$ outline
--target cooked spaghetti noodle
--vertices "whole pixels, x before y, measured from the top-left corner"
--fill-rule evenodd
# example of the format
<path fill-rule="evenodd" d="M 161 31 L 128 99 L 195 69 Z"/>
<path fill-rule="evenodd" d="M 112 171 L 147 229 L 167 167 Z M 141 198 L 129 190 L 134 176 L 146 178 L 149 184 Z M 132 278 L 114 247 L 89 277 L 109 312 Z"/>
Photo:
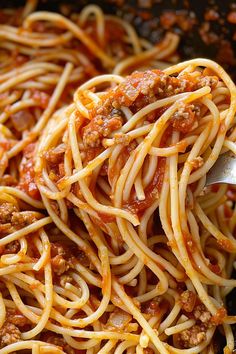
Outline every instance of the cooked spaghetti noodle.
<path fill-rule="evenodd" d="M 1 112 L 0 163 L 0 354 L 31 350 L 34 354 L 45 353 L 94 354 L 217 353 L 217 332 L 226 337 L 225 354 L 234 350 L 234 338 L 231 326 L 236 322 L 236 318 L 227 314 L 226 297 L 236 285 L 232 275 L 236 251 L 235 230 L 236 218 L 234 189 L 225 185 L 205 188 L 206 175 L 220 154 L 230 149 L 235 152 L 235 136 L 236 88 L 230 78 L 218 64 L 206 59 L 197 59 L 170 66 L 176 58 L 177 36 L 168 33 L 161 44 L 153 46 L 138 37 L 129 24 L 115 17 L 104 15 L 98 6 L 87 6 L 70 20 L 58 14 L 35 11 L 37 1 L 29 1 L 15 19 L 10 10 L 4 12 L 5 24 L 0 25 L 1 70 L 0 75 Z"/>

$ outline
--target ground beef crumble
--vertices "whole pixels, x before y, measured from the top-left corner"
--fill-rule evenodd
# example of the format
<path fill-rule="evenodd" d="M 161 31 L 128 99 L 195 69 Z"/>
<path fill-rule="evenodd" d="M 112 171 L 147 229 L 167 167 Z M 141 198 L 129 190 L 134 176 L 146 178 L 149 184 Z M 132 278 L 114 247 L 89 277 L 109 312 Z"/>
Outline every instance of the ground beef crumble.
<path fill-rule="evenodd" d="M 192 76 L 191 73 L 184 73 L 178 77 L 170 76 L 159 70 L 149 70 L 144 72 L 134 72 L 115 88 L 109 90 L 100 103 L 94 108 L 89 111 L 90 119 L 84 127 L 82 131 L 84 148 L 98 148 L 101 144 L 103 137 L 109 137 L 111 133 L 119 129 L 125 121 L 121 108 L 124 107 L 129 107 L 133 114 L 149 104 L 157 100 L 175 95 L 180 93 L 192 91 L 207 85 L 213 88 L 218 83 L 214 76 L 207 76 L 200 74 L 197 76 Z M 192 105 L 187 105 L 179 109 L 172 121 L 174 127 L 184 133 L 188 132 L 197 118 L 199 113 L 199 107 Z M 154 119 L 158 119 L 158 114 Z"/>
<path fill-rule="evenodd" d="M 14 241 L 13 241 L 7 244 L 2 248 L 2 252 L 0 252 L 0 254 L 14 254 L 18 252 L 19 252 L 20 248 L 20 244 L 18 240 Z"/>
<path fill-rule="evenodd" d="M 61 348 L 62 348 L 65 353 L 70 354 L 75 354 L 78 352 L 66 343 L 65 339 L 59 335 L 56 334 L 52 332 L 44 332 L 46 333 L 42 333 L 40 340 L 52 344 Z"/>
<path fill-rule="evenodd" d="M 211 319 L 211 315 L 209 311 L 206 308 L 204 304 L 199 304 L 201 305 L 198 305 L 194 308 L 193 313 L 194 317 L 196 320 L 200 320 L 200 321 L 205 324 L 207 323 L 208 325 Z"/>
<path fill-rule="evenodd" d="M 35 222 L 37 219 L 34 214 L 36 213 L 29 211 L 23 211 L 21 212 L 14 212 L 12 216 L 11 221 L 12 225 L 16 226 L 18 228 L 22 228 Z"/>
<path fill-rule="evenodd" d="M 56 255 L 56 256 L 52 258 L 51 263 L 53 271 L 59 275 L 63 274 L 65 272 L 69 269 L 69 265 L 65 259 L 60 255 Z"/>
<path fill-rule="evenodd" d="M 61 244 L 57 242 L 55 243 L 51 243 L 51 259 L 52 269 L 54 273 L 58 276 L 60 276 L 66 272 L 69 268 L 73 267 L 73 262 L 74 258 L 67 246 Z"/>
<path fill-rule="evenodd" d="M 187 312 L 192 312 L 194 308 L 196 301 L 197 297 L 195 293 L 191 291 L 187 290 L 183 292 L 182 293 L 180 297 L 180 301 L 182 309 Z"/>
<path fill-rule="evenodd" d="M 181 104 L 180 104 L 179 108 L 173 115 L 171 119 L 171 123 L 173 127 L 174 128 L 179 131 L 183 133 L 187 133 L 191 130 L 200 114 L 200 107 L 196 105 L 196 106 L 192 104 L 190 105 L 186 105 L 183 103 Z"/>
<path fill-rule="evenodd" d="M 112 109 L 110 113 L 106 107 L 101 107 L 97 110 L 97 114 L 91 122 L 91 123 L 86 126 L 84 130 L 83 139 L 85 147 L 90 147 L 95 148 L 100 146 L 102 138 L 109 136 L 111 132 L 121 128 L 123 121 L 123 112 L 117 109 Z"/>
<path fill-rule="evenodd" d="M 2 202 L 0 205 L 0 233 L 1 235 L 5 235 L 27 226 L 33 223 L 38 220 L 41 216 L 42 215 L 38 213 L 33 211 L 19 211 L 17 206 L 13 204 L 8 202 Z M 9 247 L 12 248 L 12 242 Z M 14 251 L 11 253 L 15 253 Z M 7 245 L 5 248 L 6 249 Z"/>
<path fill-rule="evenodd" d="M 13 324 L 9 322 L 5 322 L 0 330 L 0 348 L 4 348 L 6 346 L 17 342 L 21 340 L 21 333 L 18 327 Z"/>
<path fill-rule="evenodd" d="M 189 329 L 182 331 L 179 336 L 179 342 L 182 348 L 188 348 L 196 346 L 203 342 L 206 338 L 206 329 L 204 326 L 194 325 Z"/>
<path fill-rule="evenodd" d="M 5 202 L 0 205 L 0 223 L 4 224 L 7 223 L 11 222 L 11 219 L 14 212 L 17 212 L 17 210 L 16 206 L 10 203 Z"/>
<path fill-rule="evenodd" d="M 161 308 L 160 302 L 161 304 L 161 298 L 156 298 L 143 304 L 142 308 L 142 312 L 149 314 L 153 316 L 157 315 L 160 311 L 160 306 Z"/>
<path fill-rule="evenodd" d="M 21 340 L 21 333 L 20 328 L 30 324 L 30 321 L 23 315 L 17 310 L 15 309 L 8 308 L 6 312 L 6 320 L 0 330 L 0 348 L 4 348 L 6 346 L 17 342 Z"/>
<path fill-rule="evenodd" d="M 64 154 L 66 149 L 66 145 L 63 143 L 51 149 L 45 153 L 45 157 L 47 161 L 53 164 L 58 164 L 62 162 L 63 160 Z"/>
<path fill-rule="evenodd" d="M 28 324 L 30 324 L 30 322 L 21 312 L 17 310 L 12 308 L 8 308 L 6 312 L 6 316 L 7 320 L 8 321 L 16 326 L 20 327 L 19 328 L 23 327 Z"/>
<path fill-rule="evenodd" d="M 192 327 L 183 331 L 178 334 L 178 341 L 181 348 L 190 348 L 200 344 L 206 339 L 206 334 L 207 330 L 213 326 L 212 317 L 211 313 L 207 309 L 204 304 L 200 303 L 198 296 L 193 292 L 189 290 L 186 290 L 181 293 L 180 298 L 180 303 L 183 310 L 187 317 L 194 319 L 197 322 Z"/>

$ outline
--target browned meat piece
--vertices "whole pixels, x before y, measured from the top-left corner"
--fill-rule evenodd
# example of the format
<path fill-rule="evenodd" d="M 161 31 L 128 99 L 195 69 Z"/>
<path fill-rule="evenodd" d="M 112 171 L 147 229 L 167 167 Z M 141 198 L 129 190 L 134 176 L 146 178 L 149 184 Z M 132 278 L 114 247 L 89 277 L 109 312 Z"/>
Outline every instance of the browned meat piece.
<path fill-rule="evenodd" d="M 198 156 L 199 157 L 194 158 L 190 163 L 193 168 L 193 170 L 195 170 L 201 167 L 204 163 L 204 161 L 202 157 Z"/>
<path fill-rule="evenodd" d="M 198 109 L 196 110 L 194 105 L 188 105 L 182 104 L 180 108 L 174 113 L 171 119 L 171 123 L 174 128 L 179 131 L 183 133 L 188 133 L 186 132 L 190 131 L 198 117 L 200 111 Z"/>
<path fill-rule="evenodd" d="M 52 257 L 59 255 L 61 256 L 65 256 L 67 253 L 66 247 L 63 247 L 60 243 L 54 242 L 56 243 L 51 243 L 51 253 Z"/>
<path fill-rule="evenodd" d="M 183 348 L 190 348 L 198 345 L 203 342 L 206 338 L 206 330 L 205 328 L 198 325 L 195 325 L 189 329 L 183 331 L 179 334 L 179 338 L 180 346 Z"/>
<path fill-rule="evenodd" d="M 227 18 L 228 22 L 233 23 L 231 24 L 236 24 L 236 11 L 232 11 L 228 14 Z"/>
<path fill-rule="evenodd" d="M 13 204 L 5 202 L 0 205 L 0 223 L 4 224 L 7 223 L 11 222 L 12 214 L 15 212 L 17 212 L 17 208 Z"/>
<path fill-rule="evenodd" d="M 123 119 L 123 113 L 116 109 L 112 109 L 111 112 L 107 112 L 106 107 L 102 107 L 97 110 L 97 114 L 93 121 L 85 127 L 84 132 L 83 139 L 85 147 L 90 147 L 94 148 L 100 146 L 102 137 L 107 137 L 114 131 L 122 127 Z"/>
<path fill-rule="evenodd" d="M 180 297 L 180 302 L 182 307 L 184 311 L 188 312 L 192 312 L 194 308 L 196 302 L 197 296 L 191 291 L 187 290 L 183 292 Z"/>
<path fill-rule="evenodd" d="M 16 309 L 9 308 L 7 309 L 7 313 L 6 315 L 7 321 L 16 326 L 20 328 L 26 326 L 24 325 L 30 324 L 30 322 L 21 312 Z"/>
<path fill-rule="evenodd" d="M 158 299 L 154 299 L 146 303 L 143 307 L 144 307 L 143 310 L 144 313 L 149 314 L 154 316 L 158 314 L 160 311 L 160 298 L 156 298 Z"/>
<path fill-rule="evenodd" d="M 200 320 L 202 323 L 207 324 L 211 319 L 211 314 L 206 308 L 204 304 L 199 304 L 201 305 L 197 305 L 194 309 L 193 314 L 196 320 Z"/>
<path fill-rule="evenodd" d="M 19 252 L 20 248 L 20 245 L 18 240 L 14 241 L 13 241 L 6 245 L 4 248 L 3 254 L 14 254 L 18 252 Z"/>
<path fill-rule="evenodd" d="M 112 132 L 117 130 L 122 126 L 124 118 L 121 107 L 129 107 L 133 113 L 135 113 L 149 104 L 159 99 L 172 96 L 179 93 L 193 91 L 205 85 L 204 76 L 194 77 L 190 74 L 186 73 L 180 77 L 169 76 L 159 70 L 149 70 L 144 72 L 135 72 L 129 76 L 120 84 L 115 89 L 111 89 L 103 98 L 101 103 L 90 112 L 90 120 L 87 125 L 83 129 L 83 142 L 85 148 L 98 148 L 101 144 L 103 138 L 109 136 Z M 195 120 L 196 112 L 190 109 L 187 111 L 179 112 L 178 115 L 188 114 L 181 119 L 180 130 L 186 132 L 191 128 Z M 154 120 L 159 118 L 157 114 Z"/>
<path fill-rule="evenodd" d="M 62 162 L 66 147 L 65 144 L 62 143 L 56 147 L 52 149 L 51 149 L 45 153 L 45 157 L 47 161 L 53 164 L 58 164 Z"/>
<path fill-rule="evenodd" d="M 51 261 L 53 271 L 59 275 L 60 275 L 67 271 L 70 267 L 68 263 L 61 255 L 58 255 L 54 257 L 51 259 Z"/>
<path fill-rule="evenodd" d="M 66 343 L 66 341 L 60 336 L 54 333 L 50 332 L 46 332 L 42 334 L 40 340 L 52 344 L 61 348 L 62 348 L 65 353 L 70 354 L 75 354 L 78 352 Z"/>
<path fill-rule="evenodd" d="M 61 275 L 63 276 L 59 277 L 59 281 L 60 285 L 64 288 L 66 283 L 71 283 L 73 282 L 73 278 L 71 276 L 67 275 Z"/>
<path fill-rule="evenodd" d="M 200 79 L 200 81 L 201 85 L 204 86 L 210 86 L 211 88 L 215 88 L 218 82 L 218 78 L 214 76 L 206 76 Z"/>
<path fill-rule="evenodd" d="M 6 346 L 17 342 L 21 340 L 21 333 L 18 327 L 14 325 L 14 324 L 6 321 L 0 330 L 0 348 L 4 348 Z"/>
<path fill-rule="evenodd" d="M 11 219 L 12 225 L 13 225 L 20 228 L 24 227 L 33 223 L 38 219 L 35 217 L 35 213 L 30 211 L 24 211 L 22 212 L 14 212 Z"/>

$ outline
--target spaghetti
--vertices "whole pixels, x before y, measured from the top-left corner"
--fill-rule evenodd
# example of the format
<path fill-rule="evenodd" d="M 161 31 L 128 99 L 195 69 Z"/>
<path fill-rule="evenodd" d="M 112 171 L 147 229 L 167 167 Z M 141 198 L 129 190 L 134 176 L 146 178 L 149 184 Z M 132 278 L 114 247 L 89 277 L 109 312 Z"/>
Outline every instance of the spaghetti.
<path fill-rule="evenodd" d="M 218 64 L 206 59 L 196 59 L 170 66 L 170 62 L 174 60 L 179 37 L 168 33 L 163 41 L 154 47 L 138 37 L 132 27 L 118 18 L 104 15 L 99 7 L 88 6 L 70 20 L 61 15 L 45 12 L 34 12 L 37 2 L 29 1 L 16 19 L 6 10 L 6 24 L 0 25 L 1 57 L 11 59 L 2 63 L 0 77 L 1 108 L 0 221 L 0 354 L 29 350 L 33 353 L 105 354 L 200 353 L 217 353 L 217 330 L 221 331 L 226 338 L 225 353 L 233 353 L 234 338 L 231 326 L 236 322 L 235 316 L 227 315 L 226 297 L 236 285 L 232 275 L 236 252 L 235 229 L 236 222 L 234 204 L 235 192 L 232 186 L 218 185 L 213 188 L 205 187 L 206 175 L 220 154 L 230 149 L 235 152 L 235 136 L 236 88 L 230 78 Z M 21 28 L 17 28 L 19 17 L 22 21 Z"/>

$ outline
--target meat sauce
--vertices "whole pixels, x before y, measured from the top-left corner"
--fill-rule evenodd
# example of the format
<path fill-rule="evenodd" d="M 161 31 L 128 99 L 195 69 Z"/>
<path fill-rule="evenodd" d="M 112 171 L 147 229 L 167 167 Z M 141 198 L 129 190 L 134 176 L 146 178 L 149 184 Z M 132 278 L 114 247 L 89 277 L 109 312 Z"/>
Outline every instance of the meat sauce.
<path fill-rule="evenodd" d="M 143 200 L 134 199 L 129 201 L 128 203 L 124 204 L 124 207 L 131 211 L 139 216 L 149 207 L 150 207 L 155 199 L 158 195 L 158 193 L 160 193 L 163 181 L 165 168 L 166 158 L 160 158 L 158 162 L 158 166 L 153 178 L 151 182 L 147 187 L 145 190 L 145 199 Z"/>
<path fill-rule="evenodd" d="M 180 93 L 193 91 L 206 85 L 215 86 L 217 82 L 214 77 L 201 74 L 193 76 L 191 73 L 184 73 L 179 77 L 170 76 L 159 70 L 149 70 L 144 72 L 135 72 L 129 76 L 120 84 L 114 89 L 110 89 L 103 97 L 101 103 L 94 107 L 89 111 L 90 119 L 85 121 L 81 131 L 83 140 L 83 150 L 85 163 L 94 158 L 103 151 L 103 138 L 110 137 L 112 133 L 120 129 L 126 120 L 121 107 L 128 107 L 131 111 L 134 114 L 147 105 L 160 99 L 175 95 Z M 201 108 L 197 105 L 186 105 L 182 104 L 171 119 L 170 124 L 163 136 L 159 147 L 168 146 L 167 141 L 173 130 L 177 130 L 183 135 L 188 133 L 193 127 L 199 115 Z M 134 196 L 123 206 L 140 216 L 144 210 L 148 208 L 153 202 L 161 188 L 163 181 L 165 165 L 165 158 L 159 158 L 157 170 L 151 183 L 145 190 L 145 200 L 138 200 Z M 111 182 L 117 176 L 127 160 L 130 154 L 129 148 L 132 143 L 123 139 L 124 149 L 117 159 L 117 163 L 108 172 L 109 181 Z M 148 122 L 155 122 L 165 111 L 169 107 L 164 107 L 150 113 L 146 118 Z M 106 216 L 101 215 L 102 221 L 106 222 Z"/>
<path fill-rule="evenodd" d="M 169 76 L 159 70 L 150 70 L 143 72 L 135 72 L 126 78 L 125 81 L 120 84 L 114 89 L 109 90 L 102 100 L 101 104 L 90 110 L 90 119 L 88 123 L 83 129 L 83 143 L 86 148 L 96 148 L 100 146 L 103 138 L 108 136 L 114 131 L 118 130 L 124 122 L 124 116 L 121 110 L 121 107 L 129 107 L 133 113 L 135 113 L 149 104 L 159 99 L 171 96 L 179 93 L 192 91 L 202 86 L 201 85 L 200 79 L 193 78 L 191 75 L 186 73 L 180 78 Z M 158 119 L 163 110 L 160 110 L 160 112 L 156 112 L 155 117 L 152 115 L 146 118 L 152 121 Z M 192 121 L 193 115 L 189 111 L 189 115 Z"/>
<path fill-rule="evenodd" d="M 31 198 L 39 200 L 40 198 L 40 194 L 35 181 L 34 163 L 33 158 L 35 148 L 35 144 L 31 144 L 27 146 L 27 147 L 23 152 L 23 157 L 22 162 L 20 168 L 20 180 L 18 186 L 19 188 L 28 194 Z"/>

